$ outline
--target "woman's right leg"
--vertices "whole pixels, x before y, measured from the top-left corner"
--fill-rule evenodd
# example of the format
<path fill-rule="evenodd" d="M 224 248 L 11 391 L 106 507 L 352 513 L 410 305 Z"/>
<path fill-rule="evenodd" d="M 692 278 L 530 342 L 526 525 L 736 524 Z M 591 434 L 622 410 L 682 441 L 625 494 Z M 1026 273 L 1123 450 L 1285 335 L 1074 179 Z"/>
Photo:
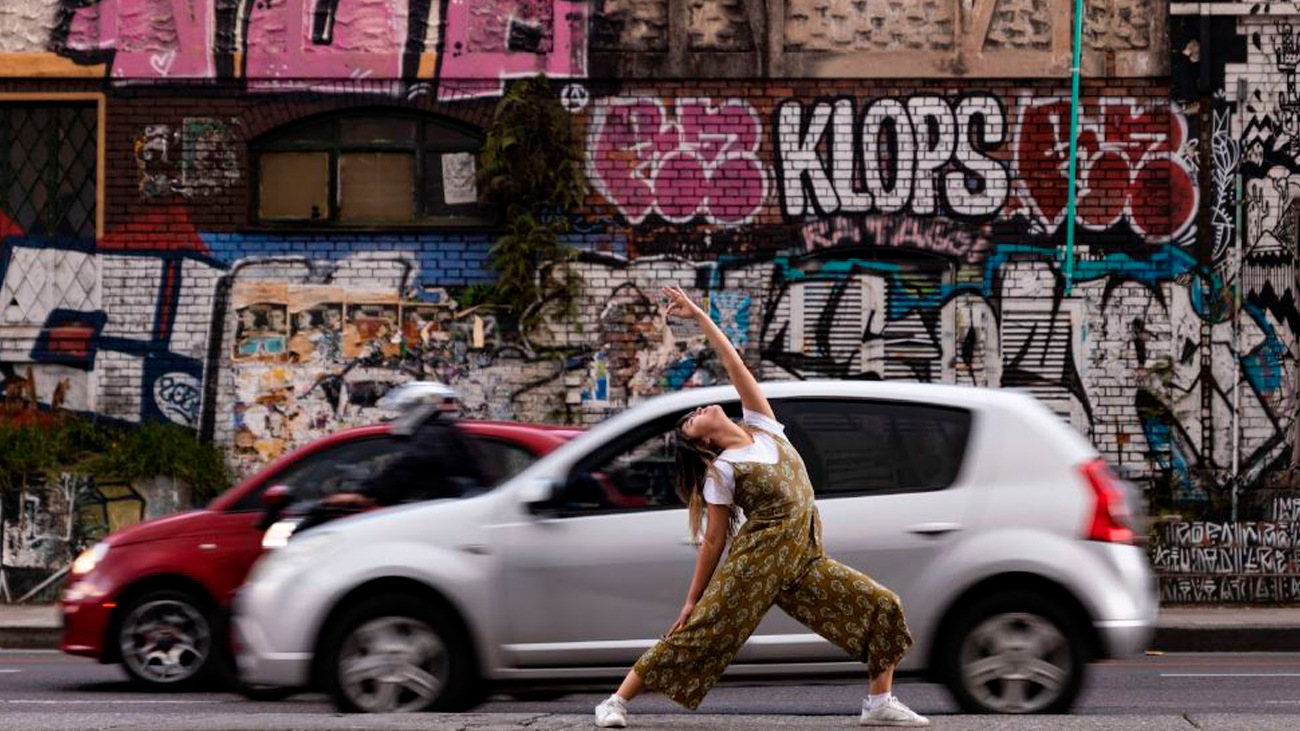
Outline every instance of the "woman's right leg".
<path fill-rule="evenodd" d="M 625 701 L 629 701 L 642 693 L 645 687 L 644 683 L 634 668 L 628 672 L 615 694 Z"/>
<path fill-rule="evenodd" d="M 731 552 L 713 576 L 686 625 L 673 634 L 666 636 L 645 652 L 625 677 L 616 694 L 605 701 L 619 710 L 626 721 L 625 702 L 650 687 L 689 709 L 695 710 L 772 605 L 780 585 L 777 577 L 764 575 L 757 569 L 760 560 L 733 545 Z M 600 711 L 598 706 L 597 720 L 600 725 Z"/>
<path fill-rule="evenodd" d="M 636 670 L 630 670 L 614 695 L 601 702 L 595 709 L 595 717 L 597 726 L 607 728 L 623 728 L 627 726 L 628 711 L 625 705 L 643 691 L 645 686 Z"/>

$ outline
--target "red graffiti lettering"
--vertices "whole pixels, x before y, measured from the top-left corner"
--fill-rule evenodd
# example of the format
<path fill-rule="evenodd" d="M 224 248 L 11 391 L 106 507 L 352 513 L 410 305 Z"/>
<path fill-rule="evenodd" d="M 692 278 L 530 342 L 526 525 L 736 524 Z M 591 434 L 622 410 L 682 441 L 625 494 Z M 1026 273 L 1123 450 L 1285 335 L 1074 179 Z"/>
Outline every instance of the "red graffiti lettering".
<path fill-rule="evenodd" d="M 1077 196 L 1077 223 L 1092 229 L 1103 230 L 1126 218 L 1138 234 L 1156 239 L 1172 238 L 1183 232 L 1192 222 L 1199 201 L 1191 167 L 1180 150 L 1187 138 L 1186 118 L 1168 107 L 1143 108 L 1132 100 L 1103 99 L 1098 116 L 1081 115 L 1078 139 Z M 1027 189 L 1029 201 L 1039 218 L 1053 230 L 1063 221 L 1068 197 L 1070 102 L 1053 98 L 1028 104 L 1021 111 L 1016 147 L 1017 167 Z"/>
<path fill-rule="evenodd" d="M 596 108 L 589 139 L 588 174 L 599 192 L 632 223 L 640 223 L 652 212 L 671 222 L 684 223 L 702 214 L 709 222 L 730 225 L 747 222 L 757 213 L 766 197 L 768 175 L 757 155 L 762 137 L 762 123 L 749 103 L 733 99 L 715 105 L 710 99 L 680 99 L 671 113 L 659 99 L 619 98 L 601 102 Z"/>

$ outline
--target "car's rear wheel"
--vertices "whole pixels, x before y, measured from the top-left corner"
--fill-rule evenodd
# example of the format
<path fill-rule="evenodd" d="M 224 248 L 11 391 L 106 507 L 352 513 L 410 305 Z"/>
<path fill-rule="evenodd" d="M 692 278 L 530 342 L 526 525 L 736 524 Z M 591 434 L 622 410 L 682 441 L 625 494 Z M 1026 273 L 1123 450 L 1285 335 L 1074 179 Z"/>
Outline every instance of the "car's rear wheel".
<path fill-rule="evenodd" d="M 340 711 L 377 713 L 462 710 L 472 704 L 477 681 L 466 638 L 456 622 L 447 613 L 425 603 L 404 596 L 381 596 L 362 602 L 347 610 L 331 627 L 324 645 L 323 677 L 325 688 Z"/>
<path fill-rule="evenodd" d="M 947 636 L 941 659 L 943 678 L 962 709 L 974 713 L 1022 714 L 1027 713 L 1062 713 L 1068 711 L 1080 691 L 1085 672 L 1087 649 L 1082 629 L 1072 613 L 1039 595 L 1030 593 L 1005 593 L 976 601 L 962 616 Z"/>
<path fill-rule="evenodd" d="M 123 667 L 132 680 L 150 690 L 173 690 L 192 686 L 208 674 L 213 656 L 214 641 L 209 606 L 187 591 L 166 589 L 148 592 L 132 600 L 124 610 L 116 634 L 118 647 Z"/>

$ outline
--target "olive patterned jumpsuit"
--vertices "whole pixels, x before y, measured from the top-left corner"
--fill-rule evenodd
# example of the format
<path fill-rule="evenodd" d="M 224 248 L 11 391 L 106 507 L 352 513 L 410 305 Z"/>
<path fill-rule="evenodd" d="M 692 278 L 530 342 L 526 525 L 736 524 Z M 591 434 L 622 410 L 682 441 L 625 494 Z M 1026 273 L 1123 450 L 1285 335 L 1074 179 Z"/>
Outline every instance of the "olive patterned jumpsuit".
<path fill-rule="evenodd" d="M 898 596 L 860 572 L 827 557 L 823 552 L 820 520 L 814 500 L 814 492 L 801 457 L 788 440 L 764 431 L 776 444 L 779 459 L 772 464 L 750 461 L 734 462 L 735 502 L 747 519 L 734 539 L 727 557 L 711 579 L 684 627 L 662 639 L 639 659 L 633 668 L 646 684 L 691 710 L 697 708 L 773 604 L 865 664 L 870 679 L 898 663 L 912 643 Z"/>

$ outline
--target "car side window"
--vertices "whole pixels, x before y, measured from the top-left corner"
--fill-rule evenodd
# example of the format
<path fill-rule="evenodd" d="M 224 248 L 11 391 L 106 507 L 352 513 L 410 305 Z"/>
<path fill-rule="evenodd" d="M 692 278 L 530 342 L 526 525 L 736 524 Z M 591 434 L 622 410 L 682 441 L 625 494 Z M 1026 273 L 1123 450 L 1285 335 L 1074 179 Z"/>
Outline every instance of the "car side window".
<path fill-rule="evenodd" d="M 474 435 L 471 439 L 480 459 L 484 474 L 492 486 L 498 485 L 522 471 L 532 464 L 537 458 L 530 450 L 518 444 L 503 439 Z"/>
<path fill-rule="evenodd" d="M 676 493 L 673 431 L 675 418 L 637 431 L 589 461 L 581 464 L 571 473 L 564 488 L 562 512 L 574 515 L 678 507 L 682 505 Z"/>
<path fill-rule="evenodd" d="M 963 461 L 970 430 L 971 416 L 968 410 L 916 403 L 845 399 L 785 399 L 773 403 L 777 417 L 786 427 L 786 434 L 803 458 L 818 497 L 926 491 L 944 489 L 954 483 Z"/>
<path fill-rule="evenodd" d="M 272 485 L 287 485 L 293 489 L 295 500 L 314 500 L 338 493 L 355 491 L 367 478 L 377 473 L 401 454 L 402 446 L 396 438 L 388 436 L 352 440 L 311 455 L 287 467 L 264 482 L 261 488 L 244 497 L 229 510 L 236 512 L 262 510 L 261 493 Z"/>

